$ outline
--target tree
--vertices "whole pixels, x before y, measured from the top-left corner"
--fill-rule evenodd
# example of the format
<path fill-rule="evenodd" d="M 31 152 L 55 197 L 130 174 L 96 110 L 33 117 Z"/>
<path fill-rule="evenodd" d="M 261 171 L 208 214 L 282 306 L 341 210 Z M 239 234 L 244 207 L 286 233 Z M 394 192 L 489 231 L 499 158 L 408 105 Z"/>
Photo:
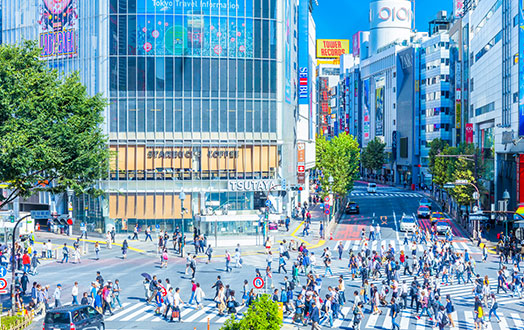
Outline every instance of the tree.
<path fill-rule="evenodd" d="M 348 191 L 353 188 L 354 180 L 358 179 L 359 169 L 359 163 L 360 159 L 358 143 L 353 136 L 344 133 L 335 137 L 328 141 L 323 137 L 316 140 L 316 168 L 321 171 L 320 183 L 323 191 L 322 196 L 323 197 L 332 192 L 343 198 L 347 195 Z M 333 177 L 333 183 L 329 182 L 329 177 Z"/>
<path fill-rule="evenodd" d="M 473 193 L 476 191 L 474 187 L 468 184 L 469 185 L 459 185 L 455 186 L 452 191 L 452 195 L 459 205 L 470 205 L 474 201 L 473 197 Z M 461 180 L 466 180 L 471 183 L 476 185 L 476 182 L 472 172 L 469 168 L 471 166 L 465 159 L 459 159 L 456 161 L 454 175 L 454 181 Z"/>
<path fill-rule="evenodd" d="M 447 142 L 439 138 L 438 138 L 430 142 L 429 159 L 429 170 L 431 174 L 435 174 L 435 162 L 437 157 L 436 156 L 443 152 L 446 147 L 448 147 L 448 146 Z"/>
<path fill-rule="evenodd" d="M 385 161 L 385 148 L 386 144 L 381 142 L 378 138 L 376 138 L 369 142 L 362 152 L 362 166 L 367 169 L 371 171 L 377 171 L 381 170 Z"/>
<path fill-rule="evenodd" d="M 0 197 L 0 208 L 19 196 L 28 197 L 38 191 L 64 192 L 69 187 L 77 193 L 99 193 L 94 187 L 96 181 L 107 176 L 109 165 L 109 152 L 101 126 L 104 121 L 102 113 L 106 105 L 105 101 L 100 95 L 88 96 L 86 89 L 80 82 L 78 74 L 62 76 L 55 70 L 50 70 L 46 64 L 38 59 L 40 51 L 33 42 L 26 42 L 20 45 L 8 45 L 4 44 L 0 46 L 0 182 L 8 183 L 10 192 L 7 197 Z"/>
<path fill-rule="evenodd" d="M 260 295 L 250 306 L 247 312 L 242 319 L 238 320 L 233 316 L 225 322 L 221 330 L 277 330 L 281 328 L 283 321 L 280 316 L 277 303 L 271 300 L 270 295 Z"/>

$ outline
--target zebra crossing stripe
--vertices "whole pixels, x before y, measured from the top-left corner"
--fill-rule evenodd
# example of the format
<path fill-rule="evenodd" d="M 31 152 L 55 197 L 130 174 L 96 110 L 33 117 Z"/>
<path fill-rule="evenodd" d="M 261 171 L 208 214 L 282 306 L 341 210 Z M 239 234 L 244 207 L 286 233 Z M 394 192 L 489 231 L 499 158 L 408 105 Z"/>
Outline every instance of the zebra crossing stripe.
<path fill-rule="evenodd" d="M 472 311 L 464 311 L 464 316 L 465 316 L 464 320 L 466 324 L 466 329 L 474 326 L 474 322 L 473 313 Z"/>
<path fill-rule="evenodd" d="M 389 308 L 386 310 L 385 317 L 382 328 L 385 329 L 391 329 L 392 327 L 392 320 L 390 312 L 391 311 Z"/>
<path fill-rule="evenodd" d="M 225 316 L 223 316 L 217 319 L 214 323 L 223 323 L 231 316 L 229 315 Z M 238 308 L 237 309 L 237 314 L 246 306 L 243 305 Z M 238 319 L 243 318 L 240 315 L 236 315 L 236 319 Z M 199 322 L 207 322 L 207 318 L 201 321 Z"/>
<path fill-rule="evenodd" d="M 400 329 L 401 329 L 405 330 L 409 328 L 410 315 L 409 312 L 405 311 L 403 311 L 401 312 Z"/>
<path fill-rule="evenodd" d="M 346 241 L 346 243 L 344 245 L 343 250 L 346 251 L 348 250 L 351 243 L 351 241 Z"/>
<path fill-rule="evenodd" d="M 150 306 L 146 306 L 142 308 L 141 308 L 125 317 L 120 321 L 128 321 L 146 312 L 153 311 L 152 307 Z M 146 314 L 146 318 L 150 317 L 150 314 Z M 140 322 L 140 319 L 139 320 Z"/>
<path fill-rule="evenodd" d="M 524 327 L 524 325 L 520 317 L 517 313 L 511 313 L 511 316 L 516 327 L 516 329 L 523 329 Z"/>
<path fill-rule="evenodd" d="M 424 330 L 425 328 L 425 319 L 421 318 L 417 320 L 416 326 L 416 330 Z"/>
<path fill-rule="evenodd" d="M 509 327 L 503 313 L 498 313 L 499 318 L 500 316 L 500 321 L 499 325 L 501 329 L 509 329 Z"/>
<path fill-rule="evenodd" d="M 341 310 L 341 311 L 343 315 L 343 319 L 336 319 L 333 324 L 333 328 L 337 328 L 341 327 L 343 322 L 345 321 L 348 316 L 348 314 L 351 309 L 350 307 L 343 307 Z"/>
<path fill-rule="evenodd" d="M 191 322 L 193 321 L 199 317 L 205 314 L 209 314 L 208 313 L 215 304 L 212 303 L 212 304 L 207 305 L 207 306 L 195 313 L 190 316 L 185 320 L 183 320 L 187 322 Z"/>
<path fill-rule="evenodd" d="M 366 328 L 374 328 L 378 320 L 379 314 L 372 314 L 368 319 L 368 321 L 366 325 Z"/>
<path fill-rule="evenodd" d="M 111 316 L 105 320 L 107 321 L 111 321 L 114 320 L 119 317 L 132 311 L 137 308 L 144 305 L 144 304 L 145 303 L 141 302 L 121 311 L 118 313 L 116 313 L 112 316 Z"/>

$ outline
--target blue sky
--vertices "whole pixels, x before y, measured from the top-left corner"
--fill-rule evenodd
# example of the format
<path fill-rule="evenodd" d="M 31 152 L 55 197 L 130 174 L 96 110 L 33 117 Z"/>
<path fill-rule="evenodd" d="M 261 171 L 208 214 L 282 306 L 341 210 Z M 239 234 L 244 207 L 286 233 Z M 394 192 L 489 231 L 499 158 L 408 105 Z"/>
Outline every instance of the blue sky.
<path fill-rule="evenodd" d="M 369 29 L 369 0 L 318 0 L 319 6 L 314 5 L 313 15 L 316 23 L 316 33 L 317 39 L 350 39 L 355 32 Z M 438 10 L 447 10 L 451 15 L 452 4 L 452 0 L 416 0 L 415 17 L 417 31 L 428 32 L 428 22 L 436 17 Z"/>

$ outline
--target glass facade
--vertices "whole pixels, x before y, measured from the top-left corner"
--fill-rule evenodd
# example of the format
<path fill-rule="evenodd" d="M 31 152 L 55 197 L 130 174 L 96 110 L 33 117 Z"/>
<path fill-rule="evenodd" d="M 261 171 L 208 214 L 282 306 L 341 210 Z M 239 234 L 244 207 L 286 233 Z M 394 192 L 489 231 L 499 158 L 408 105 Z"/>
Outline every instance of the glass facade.
<path fill-rule="evenodd" d="M 47 7 L 47 0 L 28 2 L 17 0 L 2 0 L 3 7 L 17 9 L 2 12 L 2 37 L 5 42 L 16 43 L 26 39 L 39 40 L 44 49 L 42 59 L 62 73 L 78 71 L 90 94 L 101 93 L 108 101 L 104 130 L 109 138 L 108 144 L 114 155 L 107 180 L 100 181 L 100 187 L 108 193 L 97 199 L 86 196 L 74 197 L 74 218 L 87 221 L 92 229 L 105 230 L 108 224 L 116 226 L 117 230 L 131 230 L 136 222 L 142 225 L 159 225 L 163 229 L 172 230 L 176 225 L 191 231 L 195 215 L 222 210 L 257 213 L 268 197 L 268 187 L 278 185 L 280 179 L 294 173 L 295 149 L 294 139 L 297 75 L 297 5 L 289 0 L 94 0 L 72 0 L 63 8 Z M 63 47 L 51 36 L 59 33 L 67 38 Z M 247 228 L 245 224 L 237 224 L 235 228 Z"/>

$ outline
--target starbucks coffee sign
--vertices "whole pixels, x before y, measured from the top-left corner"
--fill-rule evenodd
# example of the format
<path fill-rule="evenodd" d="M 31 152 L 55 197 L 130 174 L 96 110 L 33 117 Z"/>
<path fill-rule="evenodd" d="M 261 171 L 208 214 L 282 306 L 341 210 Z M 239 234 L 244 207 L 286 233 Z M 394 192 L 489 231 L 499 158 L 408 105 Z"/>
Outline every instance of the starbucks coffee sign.
<path fill-rule="evenodd" d="M 278 185 L 278 182 L 274 180 L 237 180 L 233 181 L 228 181 L 228 189 L 231 191 L 268 191 L 272 188 Z"/>

